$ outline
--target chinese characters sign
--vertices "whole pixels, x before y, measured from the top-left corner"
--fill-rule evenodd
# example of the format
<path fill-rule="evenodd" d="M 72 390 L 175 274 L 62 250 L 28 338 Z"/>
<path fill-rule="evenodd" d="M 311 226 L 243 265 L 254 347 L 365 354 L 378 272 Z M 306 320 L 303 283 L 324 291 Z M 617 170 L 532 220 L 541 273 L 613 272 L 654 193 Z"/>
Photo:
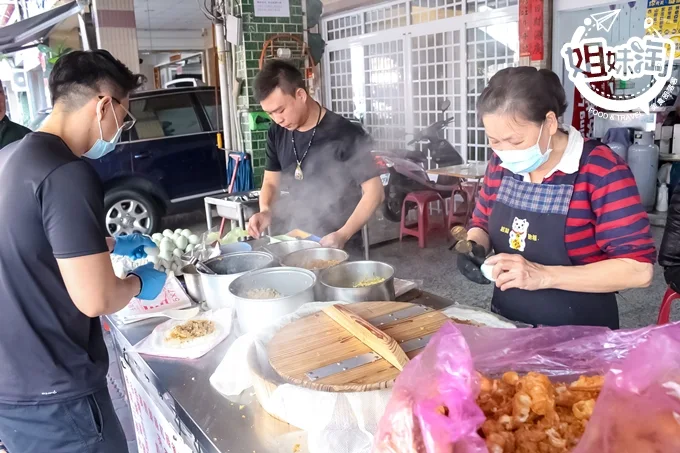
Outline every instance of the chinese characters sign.
<path fill-rule="evenodd" d="M 674 41 L 660 35 L 639 37 L 632 37 L 623 45 L 609 46 L 605 38 L 596 36 L 598 31 L 603 30 L 609 33 L 613 23 L 618 17 L 619 10 L 589 15 L 575 31 L 570 42 L 564 44 L 561 51 L 569 77 L 584 98 L 595 106 L 614 112 L 625 112 L 640 109 L 648 113 L 651 102 L 661 93 L 671 75 L 675 51 Z M 643 81 L 639 90 L 632 95 L 615 95 L 598 88 L 598 82 L 605 82 L 613 80 L 639 80 Z"/>
<path fill-rule="evenodd" d="M 290 17 L 290 13 L 289 0 L 254 0 L 254 15 L 257 17 Z"/>
<path fill-rule="evenodd" d="M 678 44 L 680 44 L 680 0 L 648 0 L 647 5 L 645 26 L 647 35 L 654 35 L 666 37 L 676 42 L 676 58 L 680 57 L 678 53 Z"/>
<path fill-rule="evenodd" d="M 519 28 L 520 56 L 530 56 L 532 61 L 542 61 L 544 56 L 543 21 L 543 0 L 519 0 Z"/>
<path fill-rule="evenodd" d="M 646 16 L 652 21 L 654 27 L 647 29 L 647 34 L 654 34 L 654 29 L 659 32 L 662 36 L 669 37 L 680 32 L 678 29 L 680 6 L 680 0 L 648 0 Z"/>
<path fill-rule="evenodd" d="M 620 80 L 627 80 L 640 78 L 647 75 L 657 78 L 664 77 L 668 78 L 672 69 L 672 60 L 667 53 L 667 39 L 647 36 L 642 39 L 633 36 L 626 44 L 608 48 L 605 38 L 594 38 L 581 41 L 578 47 L 569 47 L 571 58 L 566 60 L 567 69 L 571 72 L 588 73 L 588 82 L 608 80 L 613 77 Z"/>
<path fill-rule="evenodd" d="M 125 381 L 134 424 L 137 443 L 139 453 L 191 453 L 191 449 L 186 445 L 181 437 L 155 404 L 147 392 L 126 365 L 123 369 L 123 376 Z"/>

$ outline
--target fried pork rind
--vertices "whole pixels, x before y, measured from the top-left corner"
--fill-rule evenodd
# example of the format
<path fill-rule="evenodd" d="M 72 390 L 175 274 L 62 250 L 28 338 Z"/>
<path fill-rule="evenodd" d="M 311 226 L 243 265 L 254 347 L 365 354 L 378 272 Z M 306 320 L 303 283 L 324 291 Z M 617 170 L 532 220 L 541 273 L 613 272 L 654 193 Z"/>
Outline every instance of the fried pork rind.
<path fill-rule="evenodd" d="M 594 376 L 590 377 L 586 376 L 580 376 L 578 380 L 571 383 L 568 387 L 572 390 L 579 391 L 593 391 L 600 392 L 604 384 L 604 376 Z"/>
<path fill-rule="evenodd" d="M 588 420 L 592 415 L 595 405 L 595 399 L 590 399 L 588 400 L 580 401 L 576 403 L 572 406 L 572 410 L 575 417 L 580 420 Z"/>
<path fill-rule="evenodd" d="M 519 379 L 516 386 L 518 392 L 525 392 L 530 398 L 530 406 L 532 412 L 538 415 L 546 415 L 554 411 L 555 403 L 554 389 L 550 381 L 547 376 L 535 372 L 531 372 Z"/>
<path fill-rule="evenodd" d="M 480 430 L 490 453 L 567 453 L 577 445 L 585 431 L 586 424 L 593 412 L 603 381 L 602 376 L 583 376 L 571 384 L 553 384 L 547 376 L 532 372 L 520 377 L 516 372 L 507 372 L 499 379 L 490 379 L 480 375 L 481 391 L 478 398 L 478 403 L 487 417 Z"/>

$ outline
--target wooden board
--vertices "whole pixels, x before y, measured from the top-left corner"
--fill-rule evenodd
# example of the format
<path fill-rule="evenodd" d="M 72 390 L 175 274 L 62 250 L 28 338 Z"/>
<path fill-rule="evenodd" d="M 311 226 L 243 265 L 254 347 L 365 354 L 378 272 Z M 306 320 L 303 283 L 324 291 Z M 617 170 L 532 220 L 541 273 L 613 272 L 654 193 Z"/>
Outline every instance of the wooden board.
<path fill-rule="evenodd" d="M 284 327 L 273 337 L 268 346 L 269 359 L 272 366 L 285 380 L 295 384 L 318 390 L 329 391 L 360 391 L 373 390 L 391 387 L 399 372 L 393 365 L 382 359 L 314 381 L 308 380 L 306 372 L 349 359 L 355 356 L 372 352 L 370 348 L 352 335 L 323 312 L 318 312 Z M 383 325 L 379 328 L 399 343 L 435 333 L 450 319 L 436 310 Z M 410 303 L 390 302 L 363 302 L 347 305 L 348 309 L 365 320 L 369 320 L 414 306 Z M 407 353 L 409 358 L 415 357 L 422 349 Z"/>

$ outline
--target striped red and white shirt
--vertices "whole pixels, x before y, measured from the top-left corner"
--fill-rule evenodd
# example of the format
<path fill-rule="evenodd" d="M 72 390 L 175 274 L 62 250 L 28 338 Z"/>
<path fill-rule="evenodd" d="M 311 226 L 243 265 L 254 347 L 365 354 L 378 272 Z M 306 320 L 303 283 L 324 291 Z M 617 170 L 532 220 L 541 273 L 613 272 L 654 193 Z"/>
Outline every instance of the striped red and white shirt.
<path fill-rule="evenodd" d="M 604 144 L 596 147 L 581 161 L 582 153 L 578 152 L 578 170 L 572 158 L 572 165 L 578 173 L 567 216 L 564 242 L 573 265 L 581 265 L 613 258 L 626 258 L 646 263 L 655 263 L 656 251 L 650 228 L 649 220 L 641 201 L 633 175 L 625 161 Z M 488 233 L 488 223 L 503 176 L 511 176 L 522 180 L 522 175 L 516 175 L 500 166 L 500 160 L 494 153 L 490 159 L 472 218 L 471 226 L 480 228 Z M 543 184 L 566 184 L 567 174 L 559 169 L 570 165 L 558 165 L 556 170 L 544 179 Z"/>

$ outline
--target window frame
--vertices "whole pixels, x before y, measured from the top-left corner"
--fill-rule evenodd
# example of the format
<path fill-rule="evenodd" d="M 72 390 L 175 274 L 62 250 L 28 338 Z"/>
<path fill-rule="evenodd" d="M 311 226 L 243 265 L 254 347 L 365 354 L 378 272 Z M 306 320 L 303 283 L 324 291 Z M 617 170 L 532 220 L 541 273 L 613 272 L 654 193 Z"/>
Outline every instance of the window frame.
<path fill-rule="evenodd" d="M 153 99 L 165 96 L 188 96 L 199 124 L 201 131 L 188 133 L 148 138 L 139 138 L 136 128 L 139 121 L 129 132 L 129 139 L 128 143 L 132 143 L 175 138 L 180 137 L 185 137 L 210 133 L 215 133 L 210 128 L 207 116 L 202 106 L 199 106 L 200 102 L 196 95 L 196 91 L 183 91 L 179 92 L 175 92 L 159 93 L 136 97 L 130 99 L 130 111 L 132 111 L 134 102 Z"/>

